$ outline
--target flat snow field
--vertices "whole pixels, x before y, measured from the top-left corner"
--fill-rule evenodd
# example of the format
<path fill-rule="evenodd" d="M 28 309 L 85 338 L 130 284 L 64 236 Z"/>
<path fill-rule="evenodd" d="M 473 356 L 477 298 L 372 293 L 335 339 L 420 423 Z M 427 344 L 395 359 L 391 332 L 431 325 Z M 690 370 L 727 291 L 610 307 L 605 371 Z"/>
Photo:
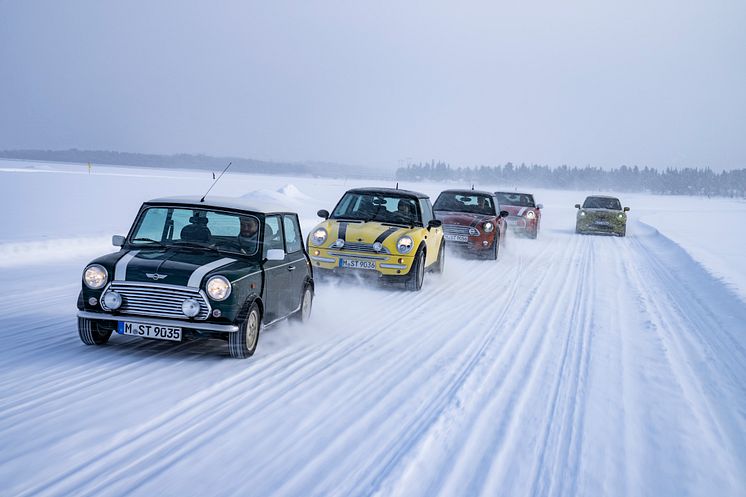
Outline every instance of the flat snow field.
<path fill-rule="evenodd" d="M 224 342 L 208 340 L 171 344 L 114 335 L 105 347 L 85 347 L 77 337 L 75 303 L 85 262 L 110 250 L 109 235 L 125 233 L 141 201 L 158 196 L 201 193 L 210 185 L 210 173 L 143 169 L 72 166 L 0 161 L 0 337 L 0 496 L 143 496 L 166 495 L 255 496 L 745 496 L 746 487 L 746 202 L 731 200 L 620 194 L 623 204 L 632 207 L 626 239 L 575 235 L 573 206 L 589 192 L 536 191 L 545 208 L 539 240 L 510 239 L 498 262 L 448 258 L 444 276 L 427 275 L 421 293 L 328 283 L 319 286 L 309 325 L 283 323 L 263 331 L 255 357 L 245 361 L 229 359 Z M 331 208 L 344 190 L 366 182 L 228 174 L 213 192 L 220 195 L 248 195 L 256 201 L 282 202 L 299 211 L 305 231 L 312 229 L 317 208 Z M 401 184 L 434 195 L 456 184 Z"/>

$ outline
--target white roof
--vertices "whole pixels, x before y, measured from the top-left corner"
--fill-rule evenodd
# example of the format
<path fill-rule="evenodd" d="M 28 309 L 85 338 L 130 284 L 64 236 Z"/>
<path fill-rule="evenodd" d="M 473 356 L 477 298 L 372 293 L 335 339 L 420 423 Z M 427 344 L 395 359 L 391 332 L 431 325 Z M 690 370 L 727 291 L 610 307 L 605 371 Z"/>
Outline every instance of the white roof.
<path fill-rule="evenodd" d="M 259 206 L 240 197 L 234 197 L 216 196 L 208 195 L 203 202 L 200 201 L 202 197 L 193 195 L 187 195 L 185 196 L 178 196 L 166 197 L 149 200 L 147 203 L 162 203 L 188 205 L 197 205 L 204 207 L 224 208 L 264 213 L 271 212 L 293 212 L 293 210 L 284 209 L 280 208 L 276 205 L 268 206 Z"/>

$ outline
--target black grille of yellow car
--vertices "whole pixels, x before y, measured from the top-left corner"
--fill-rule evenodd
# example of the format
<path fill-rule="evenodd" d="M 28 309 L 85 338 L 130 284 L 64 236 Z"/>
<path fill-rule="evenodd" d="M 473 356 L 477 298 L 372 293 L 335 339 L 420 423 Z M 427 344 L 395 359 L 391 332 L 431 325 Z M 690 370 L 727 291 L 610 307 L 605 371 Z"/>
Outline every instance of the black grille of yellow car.
<path fill-rule="evenodd" d="M 340 250 L 348 251 L 361 252 L 376 252 L 373 247 L 373 244 L 368 243 L 352 242 L 345 242 L 343 246 Z M 377 253 L 390 254 L 389 250 L 385 247 L 381 247 L 381 251 Z"/>
<path fill-rule="evenodd" d="M 122 297 L 122 306 L 118 309 L 119 313 L 136 315 L 169 317 L 183 319 L 182 303 L 189 298 L 195 299 L 200 305 L 200 312 L 193 319 L 204 320 L 209 316 L 210 309 L 203 295 L 198 291 L 183 287 L 150 284 L 146 285 L 140 285 L 128 283 L 111 283 L 110 289 L 119 293 Z"/>

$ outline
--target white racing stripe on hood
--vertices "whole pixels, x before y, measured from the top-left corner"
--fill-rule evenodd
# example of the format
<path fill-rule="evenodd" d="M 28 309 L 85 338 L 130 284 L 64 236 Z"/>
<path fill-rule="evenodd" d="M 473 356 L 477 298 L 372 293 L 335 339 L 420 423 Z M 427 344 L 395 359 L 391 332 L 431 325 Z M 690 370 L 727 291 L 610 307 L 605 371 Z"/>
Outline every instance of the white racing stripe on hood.
<path fill-rule="evenodd" d="M 525 212 L 527 209 L 527 207 L 522 207 L 517 214 L 518 216 L 522 216 Z"/>
<path fill-rule="evenodd" d="M 236 261 L 235 259 L 229 258 L 223 258 L 210 263 L 199 267 L 193 272 L 188 281 L 187 286 L 190 287 L 198 288 L 204 276 L 211 271 L 218 268 Z"/>
<path fill-rule="evenodd" d="M 120 258 L 115 265 L 115 269 L 114 280 L 118 281 L 122 281 L 126 280 L 126 273 L 127 267 L 129 263 L 139 252 L 139 250 L 132 250 Z"/>

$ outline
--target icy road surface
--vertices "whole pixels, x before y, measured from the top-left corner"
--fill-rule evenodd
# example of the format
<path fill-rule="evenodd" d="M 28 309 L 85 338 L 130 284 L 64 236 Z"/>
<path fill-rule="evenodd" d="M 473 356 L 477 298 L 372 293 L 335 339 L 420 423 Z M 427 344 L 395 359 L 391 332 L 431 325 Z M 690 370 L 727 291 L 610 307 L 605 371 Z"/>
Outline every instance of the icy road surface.
<path fill-rule="evenodd" d="M 246 361 L 230 360 L 223 342 L 207 340 L 177 344 L 154 342 L 115 335 L 106 347 L 84 347 L 76 337 L 75 304 L 82 267 L 101 247 L 86 238 L 106 227 L 87 225 L 81 216 L 69 220 L 68 231 L 82 240 L 64 259 L 0 266 L 0 496 L 151 496 L 155 495 L 298 496 L 741 496 L 746 494 L 746 305 L 732 285 L 708 272 L 680 246 L 633 216 L 625 239 L 574 235 L 574 212 L 564 193 L 543 192 L 544 228 L 538 241 L 512 239 L 497 263 L 449 258 L 443 277 L 428 276 L 419 294 L 332 284 L 319 285 L 312 320 L 307 326 L 284 323 L 261 334 L 257 355 Z M 331 207 L 335 201 L 297 178 L 292 180 L 302 193 L 313 193 L 313 208 Z M 38 255 L 54 250 L 54 240 L 32 246 Z M 330 191 L 358 185 L 334 183 Z"/>

